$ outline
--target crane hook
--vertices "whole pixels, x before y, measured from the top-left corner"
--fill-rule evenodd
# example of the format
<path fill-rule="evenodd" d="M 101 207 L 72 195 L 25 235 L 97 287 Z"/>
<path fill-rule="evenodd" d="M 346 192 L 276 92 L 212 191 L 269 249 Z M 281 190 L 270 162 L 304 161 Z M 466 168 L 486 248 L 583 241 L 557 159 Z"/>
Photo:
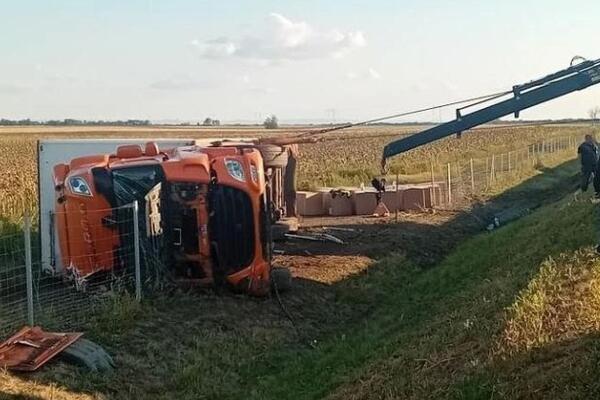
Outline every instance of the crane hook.
<path fill-rule="evenodd" d="M 389 169 L 387 165 L 387 158 L 385 157 L 383 157 L 381 161 L 381 174 L 386 176 L 389 171 Z"/>

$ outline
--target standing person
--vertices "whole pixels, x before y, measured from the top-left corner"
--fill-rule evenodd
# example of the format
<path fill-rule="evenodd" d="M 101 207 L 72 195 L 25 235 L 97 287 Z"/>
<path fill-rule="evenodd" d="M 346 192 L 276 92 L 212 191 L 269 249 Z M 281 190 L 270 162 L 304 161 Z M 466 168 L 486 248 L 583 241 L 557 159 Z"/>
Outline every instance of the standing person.
<path fill-rule="evenodd" d="M 372 186 L 376 189 L 376 200 L 377 204 L 375 209 L 373 215 L 377 217 L 385 217 L 389 216 L 390 212 L 386 205 L 383 201 L 383 197 L 386 190 L 386 182 L 385 178 L 380 179 L 374 178 L 371 182 Z"/>
<path fill-rule="evenodd" d="M 386 182 L 385 178 L 380 179 L 374 178 L 371 182 L 372 186 L 376 189 L 376 202 L 378 206 L 381 202 L 383 198 L 383 194 L 385 193 L 386 189 Z"/>
<path fill-rule="evenodd" d="M 598 172 L 596 171 L 598 162 L 598 151 L 595 140 L 591 134 L 587 134 L 583 143 L 578 148 L 578 153 L 580 157 L 582 177 L 580 188 L 581 192 L 586 192 L 593 174 L 594 176 L 594 184 L 597 196 L 600 191 L 600 178 Z"/>
<path fill-rule="evenodd" d="M 296 196 L 296 175 L 297 161 L 299 157 L 299 151 L 298 144 L 291 144 L 284 147 L 288 154 L 288 162 L 284 172 L 284 196 L 286 213 L 286 217 L 297 217 Z"/>

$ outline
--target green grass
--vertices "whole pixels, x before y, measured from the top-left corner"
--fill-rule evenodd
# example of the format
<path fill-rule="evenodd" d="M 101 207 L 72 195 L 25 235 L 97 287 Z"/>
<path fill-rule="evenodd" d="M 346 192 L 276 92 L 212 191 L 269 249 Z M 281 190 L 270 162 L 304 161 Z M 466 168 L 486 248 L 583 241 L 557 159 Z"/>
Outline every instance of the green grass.
<path fill-rule="evenodd" d="M 40 384 L 56 383 L 80 394 L 103 394 L 109 398 L 256 399 L 389 399 L 590 398 L 597 398 L 600 355 L 600 320 L 600 265 L 591 247 L 597 241 L 595 208 L 587 199 L 575 203 L 568 195 L 576 181 L 577 162 L 569 162 L 559 167 L 547 169 L 518 186 L 499 195 L 496 201 L 522 206 L 524 199 L 547 204 L 528 216 L 490 233 L 481 233 L 461 243 L 436 266 L 420 265 L 401 254 L 389 254 L 365 273 L 328 288 L 304 285 L 283 300 L 294 316 L 301 333 L 298 337 L 274 301 L 249 299 L 242 296 L 177 294 L 148 299 L 140 306 L 126 297 L 115 298 L 104 313 L 92 321 L 86 334 L 104 345 L 114 356 L 120 369 L 106 377 L 87 373 L 59 363 L 34 376 Z M 448 224 L 458 224 L 470 215 L 464 212 Z"/>
<path fill-rule="evenodd" d="M 548 264 L 556 270 L 575 265 L 582 271 L 582 285 L 591 286 L 588 296 L 573 305 L 581 319 L 570 324 L 586 329 L 567 328 L 571 334 L 556 337 L 578 340 L 581 334 L 590 335 L 600 328 L 597 319 L 589 320 L 600 308 L 589 304 L 588 300 L 597 298 L 599 291 L 595 278 L 600 265 L 588 246 L 596 242 L 592 205 L 588 202 L 573 202 L 567 198 L 493 233 L 480 235 L 464 243 L 437 267 L 423 271 L 400 257 L 389 256 L 367 274 L 339 288 L 338 302 L 370 304 L 371 308 L 362 321 L 330 337 L 313 350 L 297 350 L 270 355 L 245 369 L 248 388 L 240 391 L 239 398 L 315 399 L 329 396 L 342 399 L 363 398 L 488 398 L 492 395 L 547 398 L 584 397 L 597 388 L 592 372 L 600 372 L 594 363 L 587 361 L 589 353 L 598 356 L 597 343 L 581 343 L 577 353 L 569 358 L 556 358 L 555 363 L 564 362 L 564 369 L 555 368 L 532 386 L 522 381 L 517 385 L 513 384 L 515 364 L 527 372 L 539 368 L 535 360 L 511 359 L 502 335 L 514 318 L 538 320 L 539 329 L 525 329 L 537 352 L 544 352 L 544 346 L 560 346 L 549 332 L 563 332 L 568 324 L 556 315 L 552 324 L 539 324 L 540 314 L 545 312 L 544 305 L 535 304 L 540 299 L 535 284 L 555 287 L 558 282 L 548 283 Z M 585 379 L 575 379 L 577 372 L 588 371 Z M 579 358 L 581 365 L 575 370 L 570 364 Z M 573 297 L 576 292 L 572 290 L 563 295 Z M 529 352 L 533 346 L 529 344 L 523 347 Z M 557 275 L 572 276 L 564 272 Z"/>

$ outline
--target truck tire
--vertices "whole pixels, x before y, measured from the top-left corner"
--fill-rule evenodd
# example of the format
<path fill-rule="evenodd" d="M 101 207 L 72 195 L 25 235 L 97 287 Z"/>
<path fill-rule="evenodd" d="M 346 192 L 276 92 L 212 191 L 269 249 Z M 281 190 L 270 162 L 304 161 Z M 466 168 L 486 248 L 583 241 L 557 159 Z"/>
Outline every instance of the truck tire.
<path fill-rule="evenodd" d="M 288 154 L 286 149 L 280 146 L 274 145 L 257 145 L 256 147 L 260 152 L 263 159 L 265 169 L 266 168 L 284 168 L 288 163 Z"/>
<path fill-rule="evenodd" d="M 293 279 L 291 273 L 288 268 L 280 267 L 273 267 L 271 270 L 271 282 L 274 290 L 275 289 L 280 293 L 282 293 L 291 290 L 293 285 Z"/>

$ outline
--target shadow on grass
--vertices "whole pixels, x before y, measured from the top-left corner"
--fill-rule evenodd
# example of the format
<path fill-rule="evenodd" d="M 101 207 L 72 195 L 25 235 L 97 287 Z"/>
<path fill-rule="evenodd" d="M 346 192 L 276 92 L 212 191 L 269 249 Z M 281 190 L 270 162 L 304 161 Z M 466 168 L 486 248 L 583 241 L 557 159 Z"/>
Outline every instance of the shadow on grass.
<path fill-rule="evenodd" d="M 514 256 L 510 252 L 512 236 L 505 233 L 499 243 L 493 235 L 480 235 L 476 240 L 460 245 L 468 237 L 483 231 L 487 218 L 511 208 L 535 208 L 555 201 L 574 191 L 577 184 L 577 163 L 570 162 L 556 168 L 548 169 L 470 211 L 458 213 L 442 224 L 407 222 L 345 226 L 361 232 L 344 247 L 315 244 L 304 245 L 312 254 L 365 255 L 382 261 L 366 272 L 330 286 L 300 279 L 294 291 L 283 296 L 284 305 L 294 319 L 293 326 L 285 317 L 274 299 L 250 299 L 245 296 L 178 293 L 148 299 L 133 317 L 126 316 L 122 327 L 117 320 L 112 330 L 92 329 L 90 333 L 115 356 L 119 370 L 109 377 L 90 375 L 66 365 L 55 365 L 34 376 L 40 381 L 59 384 L 89 393 L 99 391 L 115 397 L 237 398 L 318 398 L 358 379 L 372 379 L 360 387 L 351 386 L 340 397 L 370 398 L 366 390 L 395 385 L 382 374 L 372 378 L 361 376 L 361 369 L 369 365 L 379 371 L 373 363 L 378 360 L 398 360 L 384 367 L 390 377 L 412 369 L 435 372 L 441 386 L 449 388 L 454 371 L 462 368 L 442 358 L 448 351 L 447 344 L 485 348 L 497 325 L 464 330 L 465 317 L 475 313 L 478 318 L 494 318 L 518 295 L 539 263 L 550 254 L 577 247 L 590 241 L 590 234 L 579 237 L 549 231 L 549 236 L 537 238 L 536 252 L 527 253 L 527 232 L 518 231 L 510 225 L 498 231 L 512 232 L 522 240 Z M 523 270 L 503 269 L 506 263 L 517 263 Z M 490 281 L 492 274 L 501 274 L 501 279 Z M 439 263 L 445 264 L 440 268 L 425 268 Z M 461 258 L 452 252 L 458 247 L 461 251 Z M 496 302 L 485 300 L 500 295 Z M 558 247 L 554 239 L 563 241 Z"/>
<path fill-rule="evenodd" d="M 451 386 L 449 390 L 453 397 L 459 399 L 523 398 L 540 399 L 552 398 L 571 399 L 600 399 L 600 383 L 597 378 L 600 373 L 600 333 L 596 332 L 552 343 L 515 355 L 504 360 L 497 360 L 490 365 L 484 366 L 478 371 Z"/>

